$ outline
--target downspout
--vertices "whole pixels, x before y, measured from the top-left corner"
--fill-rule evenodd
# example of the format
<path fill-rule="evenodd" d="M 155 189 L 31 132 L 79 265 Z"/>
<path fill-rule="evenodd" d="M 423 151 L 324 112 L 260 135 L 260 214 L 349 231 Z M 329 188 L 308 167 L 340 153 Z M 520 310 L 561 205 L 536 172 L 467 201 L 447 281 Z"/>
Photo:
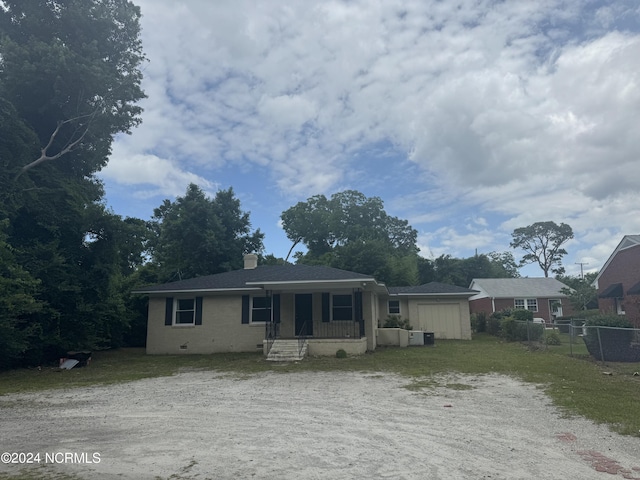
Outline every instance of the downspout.
<path fill-rule="evenodd" d="M 491 297 L 492 311 L 492 313 L 495 313 L 495 297 Z"/>

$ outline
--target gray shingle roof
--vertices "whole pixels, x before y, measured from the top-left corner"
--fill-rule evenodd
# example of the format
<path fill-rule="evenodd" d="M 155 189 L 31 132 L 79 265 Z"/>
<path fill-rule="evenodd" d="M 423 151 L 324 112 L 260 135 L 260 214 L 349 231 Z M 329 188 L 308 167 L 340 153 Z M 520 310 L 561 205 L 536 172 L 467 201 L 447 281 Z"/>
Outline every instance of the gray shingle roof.
<path fill-rule="evenodd" d="M 437 282 L 431 282 L 419 286 L 397 287 L 388 287 L 389 293 L 392 295 L 418 295 L 422 294 L 426 295 L 441 294 L 445 294 L 450 295 L 454 294 L 470 296 L 478 292 L 465 288 L 453 285 L 445 284 Z"/>
<path fill-rule="evenodd" d="M 240 289 L 257 288 L 257 285 L 251 285 L 252 282 L 300 282 L 354 280 L 372 280 L 372 276 L 323 266 L 295 265 L 287 265 L 285 266 L 259 266 L 254 269 L 243 269 L 157 285 L 148 286 L 134 290 L 134 293 L 144 293 L 165 291 L 169 292 L 178 291 Z"/>
<path fill-rule="evenodd" d="M 500 298 L 533 297 L 541 298 L 548 297 L 564 297 L 565 295 L 561 293 L 561 289 L 567 286 L 554 278 L 548 278 L 543 277 L 539 278 L 489 278 L 473 279 L 470 288 L 480 290 L 486 293 L 489 297 Z"/>

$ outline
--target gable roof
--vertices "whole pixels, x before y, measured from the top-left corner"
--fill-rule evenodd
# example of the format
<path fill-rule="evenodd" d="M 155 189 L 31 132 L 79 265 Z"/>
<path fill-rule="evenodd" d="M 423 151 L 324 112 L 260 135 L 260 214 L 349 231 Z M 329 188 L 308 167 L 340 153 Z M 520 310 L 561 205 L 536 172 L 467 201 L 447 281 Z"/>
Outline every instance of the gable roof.
<path fill-rule="evenodd" d="M 469 288 L 482 292 L 471 299 L 488 297 L 495 298 L 535 298 L 558 297 L 566 297 L 561 292 L 561 288 L 568 288 L 566 285 L 554 278 L 539 277 L 541 278 L 489 278 L 473 279 Z"/>
<path fill-rule="evenodd" d="M 355 283 L 359 284 L 373 282 L 380 286 L 372 276 L 324 266 L 294 265 L 285 266 L 259 266 L 255 268 L 238 270 L 162 284 L 144 287 L 134 290 L 133 293 L 149 294 L 153 293 L 223 291 L 232 290 L 261 290 L 265 287 L 274 288 L 284 285 L 306 285 L 311 287 L 315 284 L 337 283 L 349 286 Z"/>
<path fill-rule="evenodd" d="M 640 235 L 625 235 L 600 270 L 592 285 L 598 288 L 598 283 L 600 278 L 604 272 L 608 267 L 617 253 L 628 248 L 634 247 L 640 245 Z"/>
<path fill-rule="evenodd" d="M 461 287 L 437 282 L 432 282 L 417 286 L 397 287 L 388 287 L 389 294 L 393 296 L 410 295 L 432 295 L 465 296 L 469 297 L 479 292 Z"/>

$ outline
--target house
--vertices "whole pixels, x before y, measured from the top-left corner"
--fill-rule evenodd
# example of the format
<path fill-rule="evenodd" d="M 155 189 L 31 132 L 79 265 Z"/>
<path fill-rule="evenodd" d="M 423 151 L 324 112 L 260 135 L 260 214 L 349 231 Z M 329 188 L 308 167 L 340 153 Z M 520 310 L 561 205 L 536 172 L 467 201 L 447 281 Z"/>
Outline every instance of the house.
<path fill-rule="evenodd" d="M 546 323 L 553 323 L 556 318 L 573 315 L 573 310 L 566 295 L 560 291 L 568 286 L 553 278 L 479 278 L 472 280 L 469 288 L 480 292 L 469 299 L 471 313 L 478 313 L 483 312 L 489 314 L 507 309 L 526 309 L 532 311 L 534 318 L 540 318 Z"/>
<path fill-rule="evenodd" d="M 636 328 L 640 328 L 640 235 L 625 235 L 606 262 L 594 281 L 594 285 L 597 290 L 599 310 L 603 313 L 615 313 L 626 316 Z"/>
<path fill-rule="evenodd" d="M 399 315 L 409 320 L 414 330 L 429 332 L 434 332 L 435 338 L 448 339 L 471 339 L 471 329 L 468 298 L 478 292 L 461 287 L 435 282 L 431 282 L 420 286 L 400 287 L 388 287 L 389 296 L 381 300 L 386 304 L 380 307 L 385 308 L 387 315 Z"/>
<path fill-rule="evenodd" d="M 257 266 L 257 255 L 249 254 L 244 257 L 244 269 L 137 289 L 133 293 L 149 295 L 149 306 L 146 350 L 150 354 L 240 352 L 261 349 L 267 354 L 276 339 L 297 339 L 306 344 L 310 355 L 334 355 L 339 348 L 350 354 L 359 354 L 376 349 L 377 327 L 391 311 L 412 315 L 422 326 L 442 332 L 443 338 L 469 338 L 469 316 L 464 314 L 470 292 L 450 291 L 443 287 L 428 290 L 425 286 L 390 292 L 385 285 L 371 276 L 323 266 L 294 265 L 278 266 Z M 460 322 L 459 326 L 448 328 L 443 324 L 450 321 Z"/>

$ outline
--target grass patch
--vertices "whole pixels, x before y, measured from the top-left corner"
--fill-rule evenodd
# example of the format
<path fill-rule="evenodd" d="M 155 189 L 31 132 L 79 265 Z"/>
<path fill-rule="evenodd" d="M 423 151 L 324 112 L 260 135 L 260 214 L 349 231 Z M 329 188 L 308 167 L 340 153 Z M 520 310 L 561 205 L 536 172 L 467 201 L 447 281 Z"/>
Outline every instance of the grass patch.
<path fill-rule="evenodd" d="M 393 373 L 408 377 L 413 381 L 406 388 L 417 389 L 444 387 L 456 390 L 462 390 L 473 387 L 461 383 L 440 384 L 436 375 L 454 373 L 477 375 L 494 373 L 507 375 L 540 385 L 556 404 L 568 414 L 582 415 L 599 423 L 606 423 L 619 433 L 640 436 L 640 378 L 632 375 L 640 369 L 640 364 L 599 364 L 586 355 L 586 349 L 582 343 L 570 344 L 568 336 L 561 334 L 561 345 L 546 345 L 536 350 L 519 343 L 506 343 L 495 337 L 482 334 L 476 336 L 473 341 L 437 340 L 435 347 L 415 348 L 379 348 L 375 353 L 338 359 L 334 357 L 309 358 L 301 362 L 279 365 L 266 361 L 260 353 L 148 356 L 140 349 L 126 349 L 95 353 L 90 367 L 61 371 L 56 368 L 26 369 L 0 373 L 0 395 L 11 393 L 118 383 L 153 377 L 173 375 L 187 370 L 212 370 L 229 373 L 240 380 L 264 372 L 282 373 L 316 371 L 340 373 L 357 371 L 366 372 Z M 568 355 L 572 350 L 574 357 Z"/>

